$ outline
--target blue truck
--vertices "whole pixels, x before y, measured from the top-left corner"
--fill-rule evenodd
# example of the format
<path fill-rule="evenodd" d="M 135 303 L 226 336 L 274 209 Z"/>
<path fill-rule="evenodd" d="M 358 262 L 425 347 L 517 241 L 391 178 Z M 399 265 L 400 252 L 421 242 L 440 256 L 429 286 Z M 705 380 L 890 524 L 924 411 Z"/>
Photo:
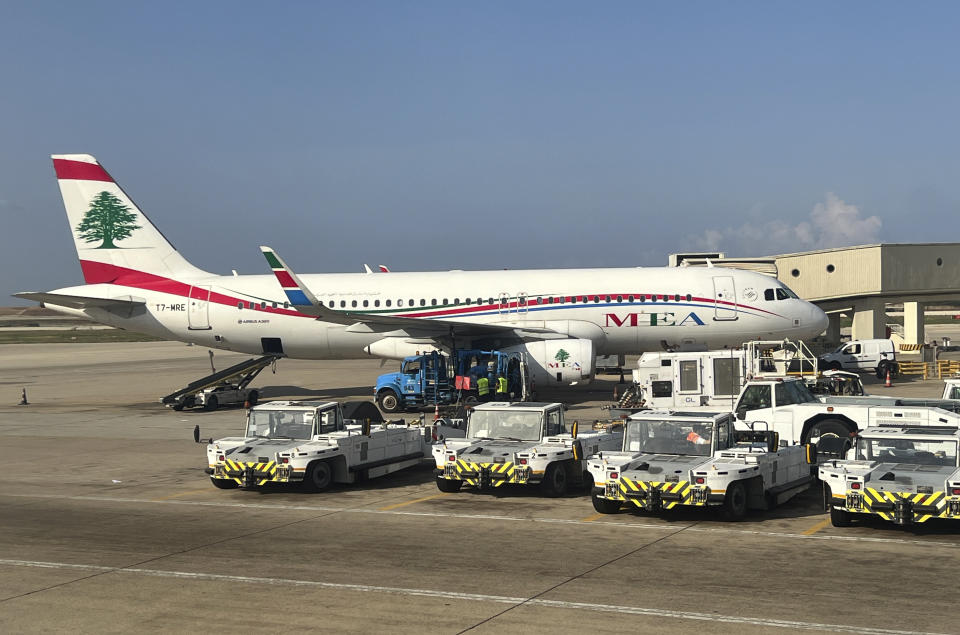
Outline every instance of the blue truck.
<path fill-rule="evenodd" d="M 402 362 L 400 371 L 379 375 L 375 389 L 375 399 L 381 410 L 389 413 L 423 409 L 429 407 L 453 405 L 469 405 L 480 400 L 477 389 L 477 381 L 484 376 L 488 378 L 490 389 L 489 398 L 495 398 L 496 382 L 500 376 L 506 377 L 508 386 L 507 399 L 511 401 L 524 401 L 531 398 L 532 388 L 526 361 L 522 353 L 475 349 L 454 350 L 450 357 L 438 351 L 407 357 Z"/>

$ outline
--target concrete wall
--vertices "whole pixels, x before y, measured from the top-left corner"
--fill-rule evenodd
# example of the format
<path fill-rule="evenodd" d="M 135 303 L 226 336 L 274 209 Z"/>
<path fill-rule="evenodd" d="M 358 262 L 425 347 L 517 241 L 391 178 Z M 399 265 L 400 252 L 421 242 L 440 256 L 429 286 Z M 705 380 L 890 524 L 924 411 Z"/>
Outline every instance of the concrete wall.
<path fill-rule="evenodd" d="M 957 290 L 960 286 L 960 245 L 953 243 L 909 244 L 884 245 L 882 259 L 882 286 L 884 293 L 895 293 L 914 294 L 920 292 L 940 292 Z"/>

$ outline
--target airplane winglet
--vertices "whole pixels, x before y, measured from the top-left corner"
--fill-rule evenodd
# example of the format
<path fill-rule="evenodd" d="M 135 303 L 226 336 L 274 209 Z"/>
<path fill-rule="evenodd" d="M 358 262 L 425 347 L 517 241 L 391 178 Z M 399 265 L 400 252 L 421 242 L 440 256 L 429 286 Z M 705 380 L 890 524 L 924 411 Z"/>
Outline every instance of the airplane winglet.
<path fill-rule="evenodd" d="M 314 294 L 307 288 L 293 271 L 279 256 L 273 249 L 267 246 L 259 246 L 274 273 L 290 304 L 302 312 L 318 316 L 327 312 L 322 310 L 322 306 Z"/>

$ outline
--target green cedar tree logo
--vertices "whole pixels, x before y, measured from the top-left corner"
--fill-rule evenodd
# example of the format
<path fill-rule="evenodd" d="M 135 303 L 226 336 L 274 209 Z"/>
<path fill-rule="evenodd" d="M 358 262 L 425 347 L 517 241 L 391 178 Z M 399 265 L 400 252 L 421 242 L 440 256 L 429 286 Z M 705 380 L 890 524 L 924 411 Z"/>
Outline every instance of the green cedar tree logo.
<path fill-rule="evenodd" d="M 560 361 L 558 362 L 564 363 L 571 355 L 563 349 L 560 349 L 555 356 L 555 360 Z"/>
<path fill-rule="evenodd" d="M 118 248 L 113 242 L 127 238 L 132 235 L 133 231 L 142 227 L 135 224 L 136 216 L 119 198 L 106 191 L 102 191 L 93 200 L 89 209 L 76 229 L 81 239 L 88 243 L 92 243 L 99 240 L 103 242 L 96 249 L 109 249 Z"/>

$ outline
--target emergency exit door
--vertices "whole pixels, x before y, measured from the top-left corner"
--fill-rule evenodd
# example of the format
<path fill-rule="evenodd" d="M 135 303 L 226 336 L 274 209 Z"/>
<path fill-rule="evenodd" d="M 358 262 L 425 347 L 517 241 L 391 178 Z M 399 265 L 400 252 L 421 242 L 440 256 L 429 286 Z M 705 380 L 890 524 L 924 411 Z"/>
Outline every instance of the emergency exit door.
<path fill-rule="evenodd" d="M 738 317 L 734 280 L 732 276 L 714 276 L 713 281 L 715 296 L 715 320 L 736 320 Z"/>

